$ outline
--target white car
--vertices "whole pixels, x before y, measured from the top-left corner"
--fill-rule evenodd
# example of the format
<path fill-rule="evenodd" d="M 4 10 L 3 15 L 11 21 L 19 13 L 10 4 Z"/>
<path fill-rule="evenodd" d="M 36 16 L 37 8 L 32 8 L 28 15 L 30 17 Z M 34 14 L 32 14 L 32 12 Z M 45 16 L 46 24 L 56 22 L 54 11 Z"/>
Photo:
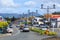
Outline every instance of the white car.
<path fill-rule="evenodd" d="M 48 28 L 48 26 L 47 25 L 43 25 L 39 27 L 43 30 L 47 30 Z"/>
<path fill-rule="evenodd" d="M 15 26 L 18 28 L 21 26 L 19 25 Z"/>
<path fill-rule="evenodd" d="M 7 32 L 9 33 L 12 33 L 13 31 L 13 29 L 11 28 L 7 28 Z"/>
<path fill-rule="evenodd" d="M 39 27 L 39 24 L 33 24 L 34 27 Z"/>
<path fill-rule="evenodd" d="M 26 27 L 22 28 L 23 29 L 21 31 L 25 32 L 29 32 L 30 31 L 29 27 L 24 26 Z"/>

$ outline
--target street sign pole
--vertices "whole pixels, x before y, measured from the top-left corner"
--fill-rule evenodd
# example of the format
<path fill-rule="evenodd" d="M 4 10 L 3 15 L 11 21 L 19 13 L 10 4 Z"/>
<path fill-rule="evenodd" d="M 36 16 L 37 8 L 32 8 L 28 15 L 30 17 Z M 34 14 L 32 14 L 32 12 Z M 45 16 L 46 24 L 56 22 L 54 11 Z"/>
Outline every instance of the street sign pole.
<path fill-rule="evenodd" d="M 53 31 L 54 33 L 54 29 L 55 23 L 53 23 Z"/>
<path fill-rule="evenodd" d="M 53 26 L 53 33 L 54 31 L 54 24 Z"/>
<path fill-rule="evenodd" d="M 48 5 L 47 8 L 42 7 L 45 5 L 41 4 L 41 9 L 47 9 L 47 14 L 49 14 L 49 12 L 50 9 L 55 9 L 55 4 L 53 4 L 53 6 L 54 7 L 50 8 Z M 47 21 L 48 20 L 50 22 L 51 22 L 50 19 L 50 15 L 48 15 Z M 50 26 L 50 25 L 49 24 L 49 26 Z"/>

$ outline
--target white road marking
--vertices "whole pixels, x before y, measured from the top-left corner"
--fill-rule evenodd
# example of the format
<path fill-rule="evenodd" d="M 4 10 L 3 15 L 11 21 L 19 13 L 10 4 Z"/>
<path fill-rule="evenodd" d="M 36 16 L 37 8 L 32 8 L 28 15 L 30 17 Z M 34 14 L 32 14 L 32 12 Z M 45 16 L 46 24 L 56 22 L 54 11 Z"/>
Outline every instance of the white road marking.
<path fill-rule="evenodd" d="M 11 36 L 12 34 L 10 32 L 9 34 L 5 34 Z"/>
<path fill-rule="evenodd" d="M 4 34 L 0 35 L 0 37 L 11 36 L 11 33 L 6 33 L 8 34 Z"/>
<path fill-rule="evenodd" d="M 19 34 L 20 32 L 19 30 L 17 33 L 12 35 L 13 36 L 15 36 Z"/>
<path fill-rule="evenodd" d="M 11 35 L 14 36 L 15 36 L 19 34 L 21 32 L 18 30 L 19 29 L 15 27 L 17 26 L 13 25 L 12 26 L 14 29 L 14 31 L 17 30 L 17 32 Z"/>

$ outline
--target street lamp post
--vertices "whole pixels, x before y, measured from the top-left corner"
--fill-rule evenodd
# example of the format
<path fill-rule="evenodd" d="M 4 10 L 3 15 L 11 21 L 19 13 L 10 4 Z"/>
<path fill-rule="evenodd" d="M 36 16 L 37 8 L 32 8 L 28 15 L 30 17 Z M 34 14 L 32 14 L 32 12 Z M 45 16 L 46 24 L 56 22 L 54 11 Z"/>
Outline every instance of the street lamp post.
<path fill-rule="evenodd" d="M 28 16 L 27 18 L 28 15 L 26 13 L 26 25 L 28 25 Z"/>
<path fill-rule="evenodd" d="M 53 31 L 54 33 L 54 29 L 55 23 L 52 23 L 53 27 Z"/>
<path fill-rule="evenodd" d="M 53 7 L 51 8 L 48 5 L 47 8 L 45 8 L 43 7 L 43 4 L 41 4 L 41 9 L 47 9 L 47 13 L 49 17 L 48 18 L 47 20 L 50 22 L 52 22 L 50 21 L 50 15 L 49 15 L 49 11 L 50 9 L 55 9 L 55 4 L 53 4 Z M 54 32 L 54 26 L 55 24 L 53 24 L 53 32 Z M 48 20 L 49 19 L 49 20 Z"/>
<path fill-rule="evenodd" d="M 50 8 L 48 5 L 47 8 L 44 8 L 42 3 L 41 5 L 41 9 L 48 9 L 47 10 L 47 14 L 49 14 L 49 10 L 51 9 L 55 9 L 55 4 L 53 4 L 53 8 Z M 50 22 L 50 18 L 49 16 L 49 20 Z"/>
<path fill-rule="evenodd" d="M 32 13 L 32 27 L 33 25 L 33 11 Z"/>

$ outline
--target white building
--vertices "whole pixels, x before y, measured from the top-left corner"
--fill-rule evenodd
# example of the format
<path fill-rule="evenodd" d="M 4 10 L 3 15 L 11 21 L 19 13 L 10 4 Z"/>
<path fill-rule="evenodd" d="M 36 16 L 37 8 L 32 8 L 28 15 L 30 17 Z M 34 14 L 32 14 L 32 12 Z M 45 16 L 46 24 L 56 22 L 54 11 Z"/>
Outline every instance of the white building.
<path fill-rule="evenodd" d="M 42 22 L 43 18 L 37 17 L 35 17 L 33 21 L 33 23 L 44 24 L 44 23 L 43 20 Z"/>

